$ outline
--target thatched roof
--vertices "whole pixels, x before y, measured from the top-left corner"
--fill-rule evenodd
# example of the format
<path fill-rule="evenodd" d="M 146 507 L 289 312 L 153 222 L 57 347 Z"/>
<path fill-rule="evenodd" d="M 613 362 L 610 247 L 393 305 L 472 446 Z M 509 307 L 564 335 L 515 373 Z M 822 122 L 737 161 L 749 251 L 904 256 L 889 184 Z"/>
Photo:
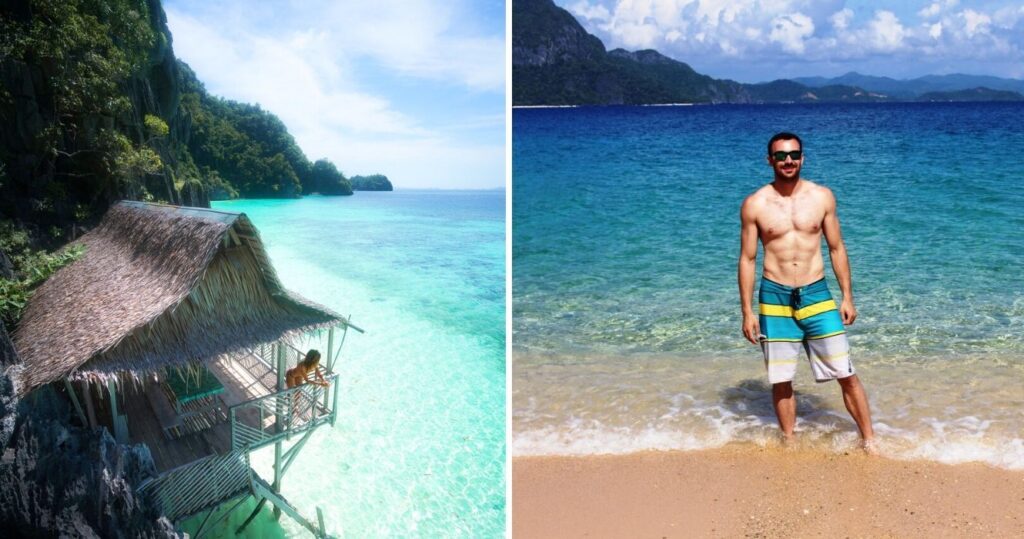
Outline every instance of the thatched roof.
<path fill-rule="evenodd" d="M 101 379 L 126 370 L 135 375 L 192 361 L 206 361 L 250 347 L 326 327 L 348 323 L 342 316 L 282 288 L 255 228 L 244 214 L 134 202 L 120 202 L 111 208 L 99 225 L 74 243 L 86 246 L 83 256 L 54 275 L 35 291 L 12 338 L 25 367 L 18 387 L 21 393 L 61 377 Z"/>

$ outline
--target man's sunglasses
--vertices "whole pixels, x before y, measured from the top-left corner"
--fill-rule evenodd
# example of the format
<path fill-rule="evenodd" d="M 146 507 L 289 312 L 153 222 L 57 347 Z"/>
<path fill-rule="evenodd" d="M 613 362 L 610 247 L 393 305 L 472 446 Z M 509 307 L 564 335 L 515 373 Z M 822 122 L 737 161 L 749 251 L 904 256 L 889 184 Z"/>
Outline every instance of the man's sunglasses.
<path fill-rule="evenodd" d="M 779 151 L 773 152 L 772 156 L 775 161 L 783 161 L 786 159 L 787 155 L 795 161 L 800 160 L 802 155 L 802 150 L 789 151 L 791 152 Z"/>

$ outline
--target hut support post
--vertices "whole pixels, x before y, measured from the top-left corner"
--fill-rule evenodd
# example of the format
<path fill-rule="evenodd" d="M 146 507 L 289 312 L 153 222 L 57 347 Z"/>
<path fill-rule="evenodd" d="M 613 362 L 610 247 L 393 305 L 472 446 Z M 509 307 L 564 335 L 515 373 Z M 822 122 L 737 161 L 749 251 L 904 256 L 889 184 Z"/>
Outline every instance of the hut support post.
<path fill-rule="evenodd" d="M 83 398 L 88 419 L 88 424 L 90 428 L 95 428 L 97 425 L 97 421 L 94 407 L 92 394 L 93 392 L 91 383 L 83 382 L 82 386 L 83 390 Z"/>
<path fill-rule="evenodd" d="M 327 363 L 327 372 L 332 374 L 335 361 L 333 349 L 334 335 L 335 327 L 330 327 L 328 331 Z M 323 404 L 324 408 L 328 408 L 329 390 L 329 386 L 323 396 Z"/>
<path fill-rule="evenodd" d="M 227 517 L 233 513 L 236 508 L 249 498 L 249 495 L 245 495 L 240 498 L 238 502 L 234 505 L 210 526 L 210 528 L 203 530 L 207 520 L 209 520 L 210 516 L 215 513 L 218 508 L 213 509 L 204 521 L 203 525 L 200 526 L 200 531 L 195 535 L 195 539 L 201 539 L 202 535 L 206 533 L 206 532 L 215 528 L 223 522 Z"/>
<path fill-rule="evenodd" d="M 111 401 L 112 424 L 115 432 L 115 439 L 120 443 L 127 443 L 128 439 L 127 426 L 124 417 L 119 413 L 117 403 L 116 385 L 114 379 L 111 378 L 107 380 L 107 386 Z"/>
<path fill-rule="evenodd" d="M 83 426 L 88 425 L 86 417 L 75 391 L 67 377 L 63 377 L 63 381 L 76 411 L 79 417 L 82 422 Z"/>
<path fill-rule="evenodd" d="M 286 452 L 283 456 L 285 460 L 281 473 L 284 474 L 295 460 L 299 452 L 313 433 L 315 429 L 309 429 L 301 439 Z"/>
<path fill-rule="evenodd" d="M 236 531 L 236 535 L 241 533 L 254 518 L 255 518 L 267 501 L 267 498 L 263 497 L 259 502 L 254 510 Z"/>
<path fill-rule="evenodd" d="M 332 427 L 335 426 L 337 416 L 338 400 L 340 391 L 340 387 L 336 378 L 333 384 L 333 400 L 331 408 L 330 417 L 330 423 Z"/>
<path fill-rule="evenodd" d="M 333 373 L 333 368 L 340 354 L 341 349 L 344 344 L 349 325 L 345 324 L 342 329 L 341 341 L 336 352 L 333 348 L 333 342 L 334 328 L 332 327 L 329 336 L 329 354 L 331 354 L 331 360 L 329 364 L 329 370 Z M 337 377 L 333 384 L 333 397 L 330 416 L 330 423 L 332 427 L 336 425 L 338 403 L 338 399 L 340 391 L 340 386 Z M 325 399 L 324 406 L 327 407 L 327 392 L 325 392 Z"/>
<path fill-rule="evenodd" d="M 334 334 L 335 328 L 331 326 L 328 331 L 327 363 L 328 367 L 328 372 L 333 372 L 334 362 L 334 352 L 333 348 L 334 338 Z"/>
<path fill-rule="evenodd" d="M 280 392 L 286 389 L 285 377 L 287 364 L 286 357 L 286 347 L 279 342 L 276 346 L 277 374 L 277 391 Z M 280 494 L 283 471 L 282 465 L 283 441 L 279 440 L 275 443 L 274 458 L 274 479 L 272 487 L 274 493 Z M 276 422 L 276 432 L 282 433 L 286 426 L 282 418 L 285 411 L 284 407 L 288 404 L 280 398 L 277 399 Z M 281 510 L 278 504 L 274 504 L 274 513 L 275 519 L 279 519 L 281 514 Z"/>

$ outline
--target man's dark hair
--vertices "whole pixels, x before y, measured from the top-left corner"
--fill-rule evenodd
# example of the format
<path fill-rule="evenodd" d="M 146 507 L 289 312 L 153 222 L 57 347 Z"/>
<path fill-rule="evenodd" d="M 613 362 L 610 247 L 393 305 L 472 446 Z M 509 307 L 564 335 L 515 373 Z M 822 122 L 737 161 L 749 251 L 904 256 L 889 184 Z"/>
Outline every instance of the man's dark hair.
<path fill-rule="evenodd" d="M 792 133 L 786 132 L 780 132 L 771 137 L 768 143 L 767 149 L 768 155 L 771 155 L 773 145 L 776 141 L 781 140 L 796 140 L 800 144 L 800 148 L 802 151 L 802 142 L 800 138 L 796 135 Z"/>

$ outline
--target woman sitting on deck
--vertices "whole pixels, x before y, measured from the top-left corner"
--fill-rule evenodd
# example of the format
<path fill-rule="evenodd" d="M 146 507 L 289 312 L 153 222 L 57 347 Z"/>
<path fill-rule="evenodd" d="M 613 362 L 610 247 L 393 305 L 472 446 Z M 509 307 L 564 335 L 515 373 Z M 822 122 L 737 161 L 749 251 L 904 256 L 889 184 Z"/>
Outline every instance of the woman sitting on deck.
<path fill-rule="evenodd" d="M 297 366 L 286 371 L 286 384 L 287 388 L 292 388 L 306 383 L 310 383 L 324 387 L 328 386 L 327 382 L 324 378 L 319 368 L 319 362 L 321 355 L 316 349 L 310 349 L 303 360 L 299 362 Z M 316 378 L 309 378 L 312 374 Z"/>

